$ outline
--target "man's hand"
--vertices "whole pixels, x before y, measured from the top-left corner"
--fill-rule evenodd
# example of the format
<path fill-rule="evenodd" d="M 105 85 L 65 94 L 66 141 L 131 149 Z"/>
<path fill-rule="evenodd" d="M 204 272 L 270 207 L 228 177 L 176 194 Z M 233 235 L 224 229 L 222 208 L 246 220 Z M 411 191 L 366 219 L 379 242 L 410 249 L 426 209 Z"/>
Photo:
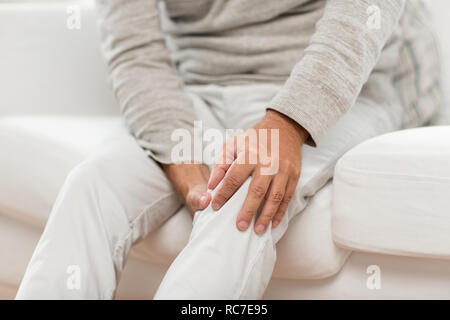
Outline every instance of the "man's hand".
<path fill-rule="evenodd" d="M 178 192 L 192 215 L 197 211 L 205 209 L 209 204 L 211 200 L 211 195 L 207 191 L 207 182 L 209 178 L 209 170 L 207 166 L 202 164 L 161 164 L 162 167 L 166 175 Z"/>
<path fill-rule="evenodd" d="M 272 220 L 272 228 L 278 226 L 284 215 L 296 188 L 301 173 L 301 149 L 309 135 L 308 132 L 290 118 L 273 110 L 268 110 L 265 117 L 252 129 L 232 138 L 225 143 L 221 154 L 214 165 L 208 185 L 209 189 L 213 189 L 223 180 L 212 201 L 213 210 L 219 210 L 246 180 L 250 175 L 252 178 L 247 196 L 237 218 L 236 224 L 238 229 L 242 231 L 246 230 L 262 201 L 265 200 L 261 213 L 255 224 L 255 233 L 263 234 Z M 271 129 L 278 129 L 279 138 L 274 144 L 271 138 Z M 248 143 L 250 133 L 258 137 L 256 144 Z M 268 167 L 277 167 L 276 172 L 266 173 Z M 262 137 L 262 131 L 267 132 L 267 138 Z M 249 161 L 252 157 L 257 159 L 256 163 Z"/>

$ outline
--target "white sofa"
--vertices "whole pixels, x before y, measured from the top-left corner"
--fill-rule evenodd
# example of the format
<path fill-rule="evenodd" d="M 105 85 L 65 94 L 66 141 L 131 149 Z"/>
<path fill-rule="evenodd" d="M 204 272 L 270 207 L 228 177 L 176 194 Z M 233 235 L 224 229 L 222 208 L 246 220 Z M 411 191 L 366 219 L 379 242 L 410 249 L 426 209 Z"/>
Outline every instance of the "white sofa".
<path fill-rule="evenodd" d="M 109 90 L 103 61 L 100 52 L 92 2 L 86 1 L 39 4 L 0 4 L 0 86 L 2 94 L 0 111 L 0 298 L 13 298 L 58 192 L 69 171 L 103 144 L 125 131 L 117 106 Z M 362 174 L 382 169 L 396 159 L 402 169 L 402 177 L 426 169 L 433 160 L 450 161 L 450 155 L 442 150 L 450 150 L 450 131 L 448 126 L 400 132 L 376 138 L 353 149 L 339 162 L 333 187 L 323 188 L 302 214 L 295 218 L 288 232 L 278 245 L 278 259 L 273 278 L 265 295 L 266 299 L 315 299 L 450 298 L 450 223 L 444 211 L 450 212 L 450 203 L 446 202 L 445 192 L 450 193 L 448 182 L 450 172 L 431 170 L 423 173 L 445 183 L 435 183 L 416 196 L 435 203 L 434 207 L 413 215 L 419 204 L 395 200 L 397 192 L 423 180 L 397 185 L 398 174 L 387 183 L 388 192 L 378 194 L 377 205 L 372 205 L 369 190 L 377 190 L 376 180 Z M 191 226 L 188 213 L 182 210 L 160 228 L 134 247 L 119 285 L 117 299 L 146 299 L 152 297 L 168 266 L 187 241 Z M 67 7 L 74 4 L 81 7 L 81 29 L 70 30 L 66 27 Z M 450 7 L 445 0 L 432 2 L 440 31 L 450 30 L 442 9 Z M 415 137 L 425 137 L 421 143 L 430 147 L 423 152 L 428 155 L 410 163 L 407 167 L 401 165 L 416 154 L 417 144 L 403 144 Z M 450 117 L 444 113 L 436 118 L 436 123 L 446 124 Z M 450 57 L 450 42 L 443 41 L 444 57 Z M 401 151 L 395 159 L 389 156 L 399 147 Z M 370 156 L 381 161 L 366 161 Z M 363 182 L 355 187 L 356 179 Z M 405 220 L 412 221 L 405 227 Z"/>

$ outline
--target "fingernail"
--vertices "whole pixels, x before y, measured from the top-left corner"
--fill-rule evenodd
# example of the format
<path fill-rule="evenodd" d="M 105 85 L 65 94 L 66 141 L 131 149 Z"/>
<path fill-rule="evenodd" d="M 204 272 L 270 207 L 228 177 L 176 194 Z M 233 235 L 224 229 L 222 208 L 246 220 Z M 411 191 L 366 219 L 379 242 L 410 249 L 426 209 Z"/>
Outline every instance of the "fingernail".
<path fill-rule="evenodd" d="M 203 208 L 206 204 L 207 198 L 206 196 L 201 196 L 200 199 L 200 203 Z"/>
<path fill-rule="evenodd" d="M 220 205 L 216 202 L 213 202 L 212 205 L 213 210 L 219 210 L 220 209 Z"/>
<path fill-rule="evenodd" d="M 245 221 L 240 221 L 238 224 L 238 226 L 239 230 L 244 231 L 248 228 L 248 223 Z"/>
<path fill-rule="evenodd" d="M 276 220 L 272 222 L 272 228 L 274 228 L 278 226 L 280 222 L 279 220 Z"/>
<path fill-rule="evenodd" d="M 257 225 L 255 229 L 256 233 L 260 234 L 264 232 L 265 228 L 265 226 L 261 224 L 260 224 L 258 225 Z"/>

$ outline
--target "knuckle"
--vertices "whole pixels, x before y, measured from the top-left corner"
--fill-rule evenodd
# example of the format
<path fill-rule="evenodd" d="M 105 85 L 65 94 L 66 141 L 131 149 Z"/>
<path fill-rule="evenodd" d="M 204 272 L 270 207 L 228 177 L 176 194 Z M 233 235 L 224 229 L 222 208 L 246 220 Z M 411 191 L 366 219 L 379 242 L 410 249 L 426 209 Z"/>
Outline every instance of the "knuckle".
<path fill-rule="evenodd" d="M 275 220 L 281 221 L 283 218 L 285 214 L 286 210 L 285 209 L 282 209 L 278 210 L 274 217 L 274 221 Z"/>
<path fill-rule="evenodd" d="M 280 163 L 280 167 L 287 168 L 288 170 L 291 166 L 291 161 L 287 159 L 282 159 L 281 161 L 280 159 L 279 165 Z"/>
<path fill-rule="evenodd" d="M 293 175 L 297 177 L 299 177 L 301 172 L 300 167 L 300 166 L 296 164 L 292 164 L 292 165 L 290 169 L 290 173 L 291 171 Z"/>
<path fill-rule="evenodd" d="M 278 158 L 279 157 L 271 156 L 273 155 L 268 155 L 263 159 L 260 160 L 264 160 L 263 164 L 266 165 L 272 165 L 276 163 L 280 164 L 280 162 Z"/>
<path fill-rule="evenodd" d="M 244 210 L 242 214 L 242 218 L 247 221 L 249 221 L 253 218 L 254 214 L 254 212 L 250 210 Z"/>
<path fill-rule="evenodd" d="M 225 185 L 228 191 L 233 191 L 239 187 L 240 186 L 240 182 L 239 181 L 234 175 L 230 175 L 230 176 L 226 178 L 224 182 L 224 187 Z"/>
<path fill-rule="evenodd" d="M 284 197 L 284 193 L 281 191 L 275 191 L 271 193 L 270 198 L 271 201 L 276 203 L 280 203 L 283 199 Z"/>
<path fill-rule="evenodd" d="M 226 196 L 219 192 L 215 195 L 215 197 L 214 201 L 220 205 L 223 205 L 226 201 L 227 200 Z"/>
<path fill-rule="evenodd" d="M 281 160 L 280 164 L 282 165 L 279 167 L 283 168 L 283 172 L 284 172 L 295 175 L 300 175 L 300 168 L 299 164 L 296 163 L 286 159 L 285 160 Z"/>
<path fill-rule="evenodd" d="M 285 212 L 286 212 L 288 207 L 287 203 L 288 202 L 284 203 L 284 199 L 283 202 L 279 207 L 275 215 L 278 218 L 280 218 L 284 216 Z"/>
<path fill-rule="evenodd" d="M 260 216 L 257 223 L 262 223 L 262 224 L 267 226 L 270 222 L 272 220 L 272 216 L 268 215 L 263 215 L 265 216 Z"/>
<path fill-rule="evenodd" d="M 250 189 L 253 196 L 254 196 L 259 199 L 260 198 L 261 198 L 265 195 L 265 191 L 263 187 L 259 185 L 255 185 Z"/>
<path fill-rule="evenodd" d="M 288 160 L 282 160 L 280 163 L 280 172 L 284 173 L 286 175 L 292 175 L 295 171 L 295 166 Z"/>

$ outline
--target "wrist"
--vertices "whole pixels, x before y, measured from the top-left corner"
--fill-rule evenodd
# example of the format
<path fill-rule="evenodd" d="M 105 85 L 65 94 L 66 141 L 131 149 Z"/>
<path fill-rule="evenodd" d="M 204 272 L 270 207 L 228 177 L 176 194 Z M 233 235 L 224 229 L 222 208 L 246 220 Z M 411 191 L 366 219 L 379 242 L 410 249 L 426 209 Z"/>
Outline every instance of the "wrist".
<path fill-rule="evenodd" d="M 266 115 L 267 118 L 272 119 L 270 120 L 278 121 L 289 130 L 298 137 L 302 144 L 304 144 L 310 136 L 308 131 L 305 129 L 299 124 L 294 120 L 287 116 L 273 109 L 268 109 Z"/>
<path fill-rule="evenodd" d="M 209 170 L 207 166 L 203 164 L 186 164 L 183 163 L 179 164 L 160 164 L 163 170 L 168 178 L 176 188 L 182 197 L 185 197 L 189 192 L 192 189 L 199 185 L 206 184 L 209 178 Z"/>

